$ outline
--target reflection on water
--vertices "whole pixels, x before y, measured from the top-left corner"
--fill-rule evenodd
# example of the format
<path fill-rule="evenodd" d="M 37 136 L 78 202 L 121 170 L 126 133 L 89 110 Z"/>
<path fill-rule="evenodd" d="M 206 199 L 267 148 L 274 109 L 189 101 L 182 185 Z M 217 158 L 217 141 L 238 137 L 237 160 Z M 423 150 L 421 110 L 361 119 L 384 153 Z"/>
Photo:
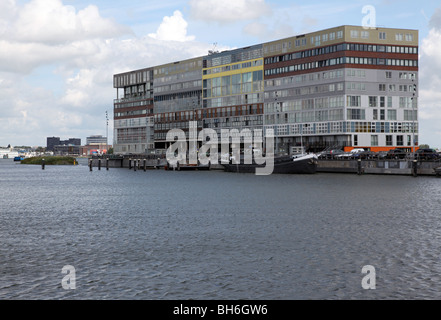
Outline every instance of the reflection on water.
<path fill-rule="evenodd" d="M 185 172 L 156 170 L 134 172 L 127 169 L 114 169 L 89 172 L 86 162 L 79 166 L 47 166 L 45 171 L 38 166 L 26 166 L 0 159 L 0 244 L 0 299 L 293 299 L 441 299 L 441 267 L 438 255 L 441 237 L 440 208 L 440 180 L 432 177 L 362 176 L 333 174 L 260 176 L 213 171 Z M 377 274 L 377 290 L 362 290 L 362 268 L 366 265 L 375 266 Z M 62 267 L 70 264 L 76 268 L 76 289 L 68 291 L 61 287 Z"/>

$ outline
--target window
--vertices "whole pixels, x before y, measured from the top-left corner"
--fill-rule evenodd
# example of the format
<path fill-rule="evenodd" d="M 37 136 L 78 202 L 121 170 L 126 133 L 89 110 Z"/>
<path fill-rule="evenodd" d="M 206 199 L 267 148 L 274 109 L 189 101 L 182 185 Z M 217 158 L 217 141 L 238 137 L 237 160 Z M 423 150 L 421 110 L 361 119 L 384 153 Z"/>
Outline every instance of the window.
<path fill-rule="evenodd" d="M 386 91 L 386 84 L 379 84 L 379 91 L 383 91 L 382 92 Z"/>
<path fill-rule="evenodd" d="M 351 30 L 351 33 L 350 31 L 351 38 L 358 38 L 359 36 L 359 34 L 358 30 Z"/>
<path fill-rule="evenodd" d="M 380 120 L 383 121 L 385 120 L 385 110 L 380 110 Z"/>
<path fill-rule="evenodd" d="M 361 38 L 365 39 L 369 39 L 369 32 L 367 31 L 362 31 L 361 34 Z"/>
<path fill-rule="evenodd" d="M 335 32 L 331 33 L 330 32 L 329 39 L 331 41 L 335 40 Z"/>
<path fill-rule="evenodd" d="M 369 96 L 369 107 L 376 107 L 378 106 L 377 99 L 378 101 L 378 97 L 374 96 Z"/>
<path fill-rule="evenodd" d="M 400 135 L 398 136 L 397 137 L 397 146 L 403 146 L 404 144 L 403 137 L 404 136 Z"/>
<path fill-rule="evenodd" d="M 387 97 L 387 102 L 388 108 L 392 108 L 393 106 L 393 102 L 392 97 Z"/>
<path fill-rule="evenodd" d="M 378 111 L 379 110 L 375 109 L 373 111 L 373 120 L 378 120 Z"/>
<path fill-rule="evenodd" d="M 386 73 L 386 77 L 387 79 L 391 79 L 392 77 L 392 72 L 388 71 Z"/>
<path fill-rule="evenodd" d="M 384 32 L 380 32 L 379 35 L 379 39 L 382 40 L 386 40 L 386 33 Z"/>
<path fill-rule="evenodd" d="M 358 135 L 354 135 L 354 146 L 358 146 Z"/>
<path fill-rule="evenodd" d="M 323 42 L 327 42 L 328 40 L 328 34 L 323 34 L 322 39 Z"/>
<path fill-rule="evenodd" d="M 386 135 L 386 146 L 393 146 L 393 136 L 391 135 Z"/>
<path fill-rule="evenodd" d="M 378 146 L 378 135 L 371 135 L 371 146 Z"/>
<path fill-rule="evenodd" d="M 397 33 L 396 36 L 396 41 L 403 41 L 403 34 Z"/>
<path fill-rule="evenodd" d="M 397 119 L 397 111 L 395 110 L 388 110 L 388 120 L 392 121 L 396 121 Z"/>
<path fill-rule="evenodd" d="M 365 120 L 365 110 L 359 109 L 348 109 L 347 115 L 348 120 Z"/>
<path fill-rule="evenodd" d="M 338 31 L 337 34 L 337 38 L 339 39 L 343 38 L 343 31 Z"/>
<path fill-rule="evenodd" d="M 380 107 L 383 108 L 385 107 L 385 97 L 380 97 Z"/>
<path fill-rule="evenodd" d="M 410 42 L 414 40 L 414 38 L 412 34 L 406 34 L 406 41 L 409 41 Z"/>
<path fill-rule="evenodd" d="M 350 107 L 360 107 L 361 105 L 361 96 L 347 96 L 347 106 Z"/>

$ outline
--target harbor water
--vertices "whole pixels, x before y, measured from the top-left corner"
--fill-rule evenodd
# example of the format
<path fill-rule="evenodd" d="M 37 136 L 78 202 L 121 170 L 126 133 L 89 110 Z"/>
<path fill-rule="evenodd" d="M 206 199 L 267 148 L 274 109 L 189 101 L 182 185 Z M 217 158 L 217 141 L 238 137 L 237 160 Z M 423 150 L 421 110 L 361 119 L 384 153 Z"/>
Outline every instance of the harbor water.
<path fill-rule="evenodd" d="M 261 176 L 213 171 L 185 171 L 106 169 L 89 171 L 86 161 L 77 166 L 40 166 L 22 165 L 9 160 L 0 160 L 0 299 L 131 299 L 148 300 L 229 299 L 281 300 L 326 299 L 441 299 L 441 197 L 441 179 L 433 177 L 390 176 L 345 174 L 284 175 Z M 375 267 L 375 289 L 367 290 L 362 287 L 364 265 Z M 75 269 L 75 288 L 65 289 L 62 282 L 66 274 L 61 271 L 67 265 Z"/>

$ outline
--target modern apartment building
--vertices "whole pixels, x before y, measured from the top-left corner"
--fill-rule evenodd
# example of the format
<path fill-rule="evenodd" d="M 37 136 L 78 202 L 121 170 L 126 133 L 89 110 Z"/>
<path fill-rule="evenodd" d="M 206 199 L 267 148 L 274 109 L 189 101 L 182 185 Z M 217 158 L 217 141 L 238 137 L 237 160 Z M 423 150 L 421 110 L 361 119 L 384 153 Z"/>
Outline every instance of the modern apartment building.
<path fill-rule="evenodd" d="M 150 153 L 167 148 L 166 135 L 169 130 L 177 128 L 188 132 L 190 121 L 196 121 L 198 129 L 211 128 L 220 134 L 220 129 L 273 129 L 276 137 L 276 151 L 287 153 L 294 147 L 301 145 L 312 151 L 318 151 L 328 148 L 364 148 L 374 151 L 385 151 L 399 147 L 410 150 L 418 144 L 418 31 L 386 28 L 365 29 L 357 26 L 343 26 L 321 31 L 224 52 L 211 52 L 205 56 L 121 74 L 114 75 L 114 87 L 118 90 L 115 102 L 115 153 Z"/>

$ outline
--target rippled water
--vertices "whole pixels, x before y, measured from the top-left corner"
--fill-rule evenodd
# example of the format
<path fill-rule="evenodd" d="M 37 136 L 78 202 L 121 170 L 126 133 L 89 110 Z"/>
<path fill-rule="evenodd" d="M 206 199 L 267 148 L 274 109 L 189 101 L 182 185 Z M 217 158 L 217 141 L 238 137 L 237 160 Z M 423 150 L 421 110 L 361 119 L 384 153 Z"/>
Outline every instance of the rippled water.
<path fill-rule="evenodd" d="M 430 177 L 362 176 L 333 174 L 260 176 L 213 171 L 179 172 L 158 170 L 132 172 L 127 169 L 114 169 L 89 172 L 88 166 L 47 166 L 45 171 L 39 166 L 20 165 L 8 160 L 0 160 L 0 299 L 265 299 L 272 300 L 315 299 L 441 299 L 441 261 L 439 257 L 441 242 L 441 179 Z M 61 271 L 65 265 L 74 265 L 76 272 L 76 290 L 63 290 L 61 283 L 64 276 Z M 361 271 L 366 264 L 376 268 L 376 290 L 364 290 L 360 284 L 364 276 Z"/>

